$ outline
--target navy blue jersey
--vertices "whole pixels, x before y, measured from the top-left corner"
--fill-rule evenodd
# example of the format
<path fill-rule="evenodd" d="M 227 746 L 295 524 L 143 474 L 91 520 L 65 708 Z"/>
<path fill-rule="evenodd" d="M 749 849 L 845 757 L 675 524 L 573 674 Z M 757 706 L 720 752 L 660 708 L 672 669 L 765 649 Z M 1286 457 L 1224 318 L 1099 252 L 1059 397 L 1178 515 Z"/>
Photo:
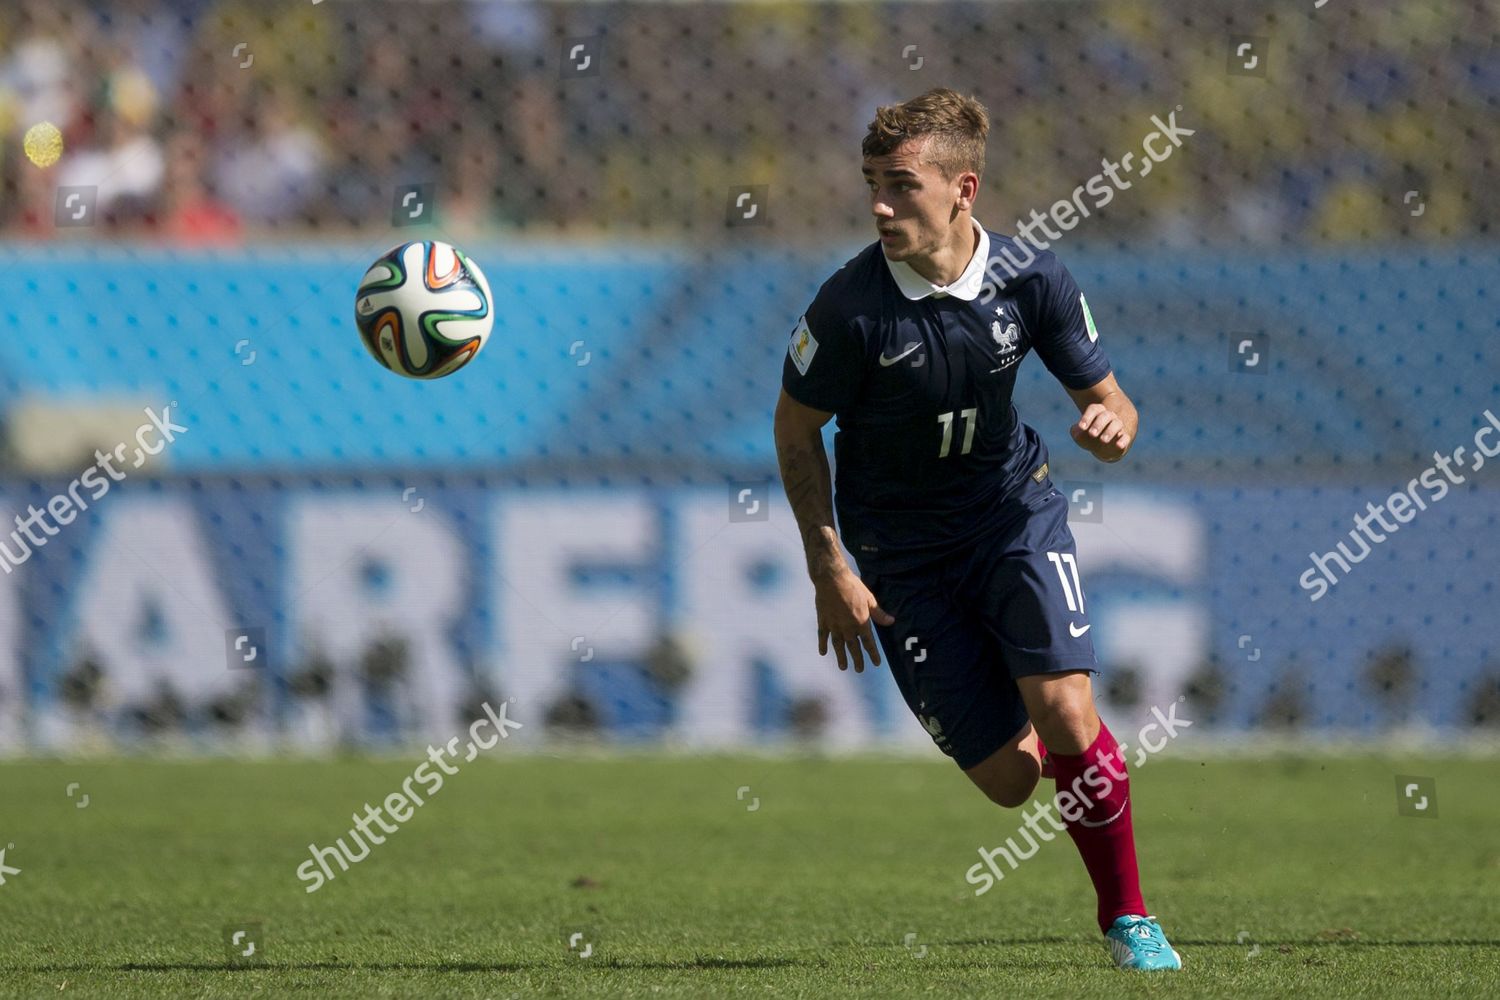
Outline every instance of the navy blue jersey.
<path fill-rule="evenodd" d="M 835 501 L 842 538 L 861 566 L 890 571 L 938 558 L 983 536 L 996 508 L 1030 478 L 1040 484 L 1046 477 L 1047 449 L 1035 431 L 1021 422 L 1011 401 L 1019 362 L 1033 348 L 1062 385 L 1077 390 L 1096 385 L 1111 372 L 1077 283 L 1052 253 L 988 231 L 974 223 L 980 243 L 965 273 L 949 287 L 935 287 L 904 263 L 889 262 L 876 241 L 827 279 L 793 332 L 783 370 L 783 387 L 799 403 L 837 415 Z M 986 266 L 1003 252 L 1011 266 Z"/>

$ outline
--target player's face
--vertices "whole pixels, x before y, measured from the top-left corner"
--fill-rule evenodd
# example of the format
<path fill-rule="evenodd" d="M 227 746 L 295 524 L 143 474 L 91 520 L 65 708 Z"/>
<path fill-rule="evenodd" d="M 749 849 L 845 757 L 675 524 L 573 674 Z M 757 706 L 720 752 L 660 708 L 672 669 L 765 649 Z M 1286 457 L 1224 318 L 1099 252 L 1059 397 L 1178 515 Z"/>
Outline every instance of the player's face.
<path fill-rule="evenodd" d="M 871 207 L 884 253 L 889 259 L 899 261 L 931 255 L 947 242 L 961 195 L 962 173 L 949 180 L 936 165 L 922 162 L 921 154 L 925 144 L 923 140 L 904 143 L 889 154 L 864 158 L 863 171 L 870 193 Z"/>

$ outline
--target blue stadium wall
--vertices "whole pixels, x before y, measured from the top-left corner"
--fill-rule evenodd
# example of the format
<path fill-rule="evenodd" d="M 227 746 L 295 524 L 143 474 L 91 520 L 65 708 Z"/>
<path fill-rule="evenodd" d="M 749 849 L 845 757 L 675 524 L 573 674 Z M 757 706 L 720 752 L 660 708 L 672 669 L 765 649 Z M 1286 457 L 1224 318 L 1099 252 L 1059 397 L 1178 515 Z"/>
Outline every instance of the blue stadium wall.
<path fill-rule="evenodd" d="M 528 739 L 571 725 L 625 739 L 725 746 L 811 733 L 836 746 L 924 742 L 882 671 L 845 675 L 815 656 L 810 596 L 790 515 L 779 496 L 769 427 L 787 334 L 818 285 L 848 255 L 551 248 L 523 254 L 476 246 L 500 307 L 494 338 L 472 368 L 439 383 L 407 383 L 378 368 L 352 333 L 352 286 L 381 247 L 304 248 L 213 257 L 152 250 L 0 252 L 0 307 L 6 315 L 0 410 L 28 401 L 130 400 L 163 408 L 188 429 L 165 452 L 165 471 L 132 473 L 0 579 L 0 746 L 68 747 L 84 733 L 133 739 L 170 720 L 181 739 L 295 745 L 446 737 L 482 698 L 511 697 Z M 1409 255 L 1131 257 L 1121 251 L 1064 253 L 1090 303 L 1121 382 L 1140 405 L 1143 435 L 1127 462 L 1104 467 L 1066 441 L 1072 406 L 1036 360 L 1024 363 L 1016 405 L 1053 445 L 1053 480 L 1098 504 L 1073 510 L 1110 711 L 1135 717 L 1186 694 L 1185 715 L 1231 730 L 1274 724 L 1371 733 L 1406 724 L 1460 731 L 1485 714 L 1500 666 L 1500 627 L 1495 620 L 1496 466 L 1472 471 L 1315 602 L 1298 582 L 1312 553 L 1333 550 L 1369 501 L 1380 501 L 1474 435 L 1500 407 L 1494 256 L 1461 250 Z M 0 478 L 0 511 L 44 507 L 69 478 Z M 1234 348 L 1249 335 L 1266 355 L 1248 372 Z M 238 663 L 234 638 L 247 629 L 264 656 Z M 383 661 L 370 648 L 384 641 L 402 650 Z"/>

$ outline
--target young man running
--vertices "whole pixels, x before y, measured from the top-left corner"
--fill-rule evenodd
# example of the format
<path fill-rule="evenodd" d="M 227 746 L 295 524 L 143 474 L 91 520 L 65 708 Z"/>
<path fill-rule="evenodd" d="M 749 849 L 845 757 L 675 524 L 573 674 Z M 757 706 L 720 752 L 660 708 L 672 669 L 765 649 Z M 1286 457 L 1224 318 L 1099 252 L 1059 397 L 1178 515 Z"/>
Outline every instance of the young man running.
<path fill-rule="evenodd" d="M 1099 923 L 1117 966 L 1135 969 L 1179 969 L 1182 962 L 1141 900 L 1124 758 L 1094 707 L 1089 676 L 1096 663 L 1065 502 L 1048 476 L 1048 451 L 1035 430 L 1020 421 L 1011 401 L 1020 359 L 1033 349 L 1079 407 L 1072 440 L 1103 462 L 1121 460 L 1137 434 L 1137 412 L 1112 373 L 1079 288 L 1053 254 L 985 229 L 971 217 L 985 160 L 988 115 L 981 103 L 941 88 L 878 111 L 861 146 L 878 239 L 826 281 L 792 333 L 774 422 L 782 479 L 800 528 L 815 592 L 821 656 L 831 643 L 840 669 L 880 663 L 877 633 L 904 699 L 937 744 L 998 805 L 1014 808 L 1027 802 L 1045 769 L 1058 782 L 1059 810 L 1097 891 Z M 837 491 L 831 480 L 820 428 L 836 415 Z M 834 522 L 835 497 L 840 529 L 861 575 L 846 564 Z"/>

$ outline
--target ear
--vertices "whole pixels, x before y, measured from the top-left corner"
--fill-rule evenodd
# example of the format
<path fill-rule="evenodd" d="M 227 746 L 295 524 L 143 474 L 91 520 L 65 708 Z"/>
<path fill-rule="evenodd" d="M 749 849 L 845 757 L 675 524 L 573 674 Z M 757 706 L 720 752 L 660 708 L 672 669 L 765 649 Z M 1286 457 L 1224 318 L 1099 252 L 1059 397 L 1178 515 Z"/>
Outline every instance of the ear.
<path fill-rule="evenodd" d="M 977 197 L 979 185 L 979 178 L 977 174 L 971 171 L 965 171 L 957 178 L 959 187 L 958 192 L 957 207 L 961 210 L 971 210 Z"/>

